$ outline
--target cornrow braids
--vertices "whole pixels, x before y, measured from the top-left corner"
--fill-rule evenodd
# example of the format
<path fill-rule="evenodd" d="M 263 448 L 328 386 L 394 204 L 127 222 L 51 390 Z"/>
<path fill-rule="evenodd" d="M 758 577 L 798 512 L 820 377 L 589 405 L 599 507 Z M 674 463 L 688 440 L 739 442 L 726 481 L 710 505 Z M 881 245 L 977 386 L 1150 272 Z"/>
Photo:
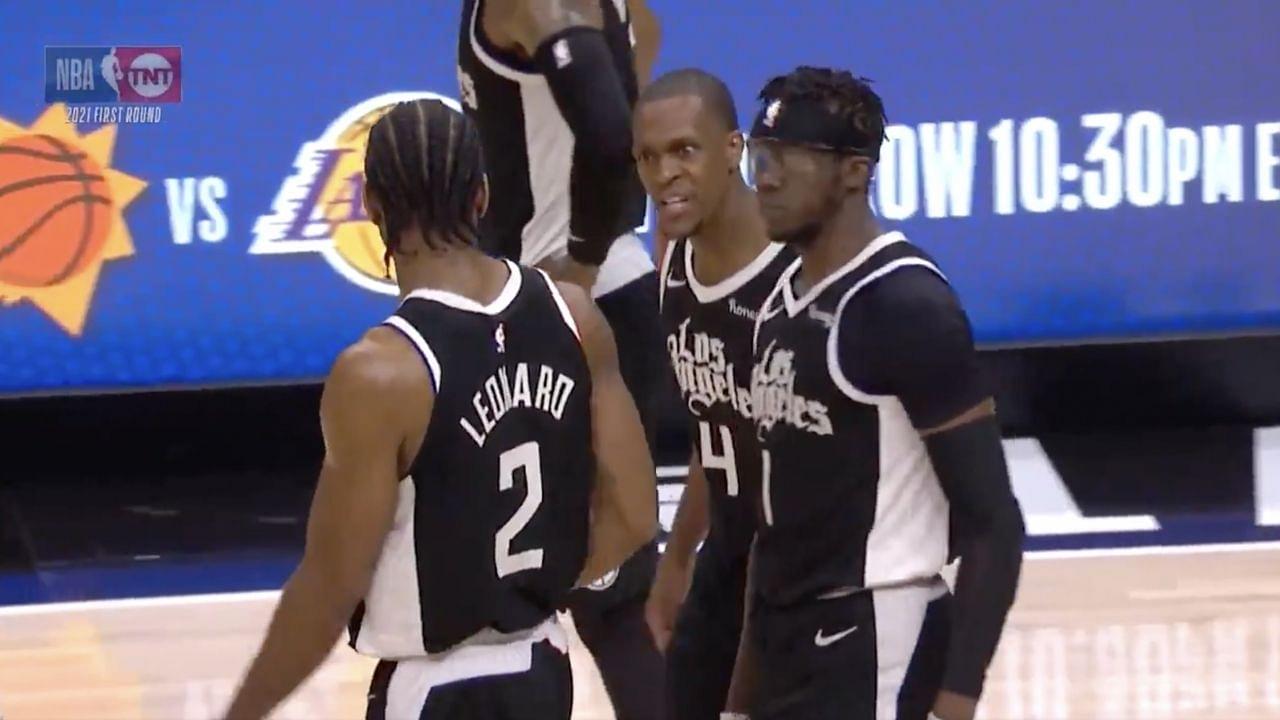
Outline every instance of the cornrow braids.
<path fill-rule="evenodd" d="M 887 119 L 882 99 L 870 88 L 872 80 L 856 76 L 845 70 L 807 66 L 801 66 L 786 75 L 774 77 L 762 89 L 758 99 L 766 103 L 776 99 L 785 102 L 803 99 L 820 102 L 834 115 L 847 119 L 859 133 L 866 138 L 870 147 L 878 150 L 884 141 Z"/>
<path fill-rule="evenodd" d="M 387 251 L 385 259 L 388 265 L 404 231 L 416 225 L 429 247 L 437 247 L 436 237 L 448 243 L 477 244 L 479 237 L 474 201 L 484 181 L 482 147 L 477 129 L 466 116 L 435 99 L 420 99 L 399 103 L 379 119 L 370 130 L 364 166 L 367 189 L 380 203 L 384 220 L 380 229 Z"/>

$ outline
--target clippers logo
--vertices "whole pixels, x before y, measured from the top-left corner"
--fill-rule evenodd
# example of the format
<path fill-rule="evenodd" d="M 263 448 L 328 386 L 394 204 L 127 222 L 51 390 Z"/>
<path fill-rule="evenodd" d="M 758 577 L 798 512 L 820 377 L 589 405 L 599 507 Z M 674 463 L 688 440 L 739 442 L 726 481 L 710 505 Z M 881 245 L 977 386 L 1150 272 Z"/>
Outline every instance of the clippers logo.
<path fill-rule="evenodd" d="M 613 586 L 617 581 L 619 574 L 619 570 L 615 569 L 610 571 L 600 578 L 590 583 L 586 586 L 588 590 L 599 592 L 606 590 Z"/>
<path fill-rule="evenodd" d="M 364 178 L 363 170 L 369 132 L 375 123 L 398 103 L 425 98 L 439 100 L 455 110 L 462 111 L 456 100 L 430 92 L 402 92 L 380 95 L 349 108 L 330 124 L 319 137 L 303 144 L 294 161 L 294 173 L 286 179 L 277 194 L 270 214 L 259 217 L 254 226 L 254 240 L 248 253 L 258 255 L 293 254 L 319 254 L 339 274 L 351 283 L 370 291 L 395 296 L 398 292 L 393 269 L 385 264 L 385 246 L 378 228 L 371 223 L 363 204 Z"/>
<path fill-rule="evenodd" d="M 779 421 L 802 431 L 820 435 L 833 435 L 833 429 L 827 406 L 820 402 L 803 397 L 795 392 L 796 377 L 795 354 L 792 350 L 778 349 L 776 339 L 768 345 L 753 368 L 751 389 L 752 405 L 755 409 L 757 428 L 762 432 L 769 432 Z"/>
<path fill-rule="evenodd" d="M 691 413 L 699 417 L 716 403 L 726 403 L 743 417 L 750 418 L 752 404 L 749 390 L 737 384 L 734 364 L 726 360 L 724 341 L 705 332 L 689 332 L 690 319 L 686 319 L 679 327 L 677 332 L 667 335 L 667 346 L 680 391 Z"/>
<path fill-rule="evenodd" d="M 557 69 L 562 69 L 567 66 L 572 62 L 572 58 L 567 40 L 561 39 L 554 44 L 552 49 Z"/>

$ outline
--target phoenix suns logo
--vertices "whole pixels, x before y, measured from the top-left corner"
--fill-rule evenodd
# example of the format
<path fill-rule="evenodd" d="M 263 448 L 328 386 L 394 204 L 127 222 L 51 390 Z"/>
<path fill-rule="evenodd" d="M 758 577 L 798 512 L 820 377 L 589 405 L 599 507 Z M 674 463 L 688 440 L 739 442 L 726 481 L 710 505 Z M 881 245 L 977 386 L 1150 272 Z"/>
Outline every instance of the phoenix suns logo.
<path fill-rule="evenodd" d="M 0 118 L 0 308 L 25 301 L 34 304 L 70 336 L 81 336 L 105 264 L 131 256 L 135 251 L 122 211 L 146 188 L 146 182 L 112 167 L 117 127 L 108 124 L 82 136 L 69 121 L 66 106 L 54 103 L 28 128 Z"/>

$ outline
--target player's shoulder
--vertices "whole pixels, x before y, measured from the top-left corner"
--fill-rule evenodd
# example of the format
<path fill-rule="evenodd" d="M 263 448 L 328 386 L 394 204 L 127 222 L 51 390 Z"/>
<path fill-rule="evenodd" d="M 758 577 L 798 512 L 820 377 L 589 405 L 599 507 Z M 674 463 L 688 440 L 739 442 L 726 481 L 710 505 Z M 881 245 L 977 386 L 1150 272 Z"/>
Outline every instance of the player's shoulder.
<path fill-rule="evenodd" d="M 959 299 L 951 285 L 935 264 L 925 261 L 895 267 L 859 289 L 851 300 L 866 307 L 892 313 L 911 313 L 950 310 L 959 306 Z"/>
<path fill-rule="evenodd" d="M 549 3 L 544 0 L 488 0 L 489 8 L 485 11 L 491 18 L 502 18 L 500 22 L 529 53 L 535 50 L 543 41 L 568 28 L 583 25 L 599 29 L 603 27 L 603 10 L 600 0 L 563 0 L 559 2 Z"/>
<path fill-rule="evenodd" d="M 969 320 L 958 295 L 940 271 L 933 264 L 910 264 L 897 267 L 867 284 L 849 297 L 840 314 L 839 322 L 842 334 L 852 337 L 877 338 L 885 342 L 931 336 L 964 338 L 970 335 Z"/>
<path fill-rule="evenodd" d="M 543 272 L 543 277 L 561 297 L 573 323 L 579 337 L 585 342 L 587 338 L 594 336 L 607 326 L 598 307 L 587 291 L 577 284 L 552 280 Z"/>
<path fill-rule="evenodd" d="M 419 389 L 432 380 L 428 374 L 432 370 L 425 366 L 421 350 L 414 347 L 413 341 L 401 332 L 383 324 L 369 330 L 358 340 L 339 353 L 330 371 L 327 386 L 334 389 L 364 394 L 371 400 L 379 398 L 394 399 Z"/>

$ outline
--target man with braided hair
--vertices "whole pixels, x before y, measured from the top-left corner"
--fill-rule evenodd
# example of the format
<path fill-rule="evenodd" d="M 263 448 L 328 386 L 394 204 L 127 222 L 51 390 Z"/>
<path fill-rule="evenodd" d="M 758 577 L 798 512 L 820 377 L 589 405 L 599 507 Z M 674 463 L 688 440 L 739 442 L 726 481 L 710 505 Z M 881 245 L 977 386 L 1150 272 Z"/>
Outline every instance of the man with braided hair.
<path fill-rule="evenodd" d="M 657 312 L 659 290 L 656 269 L 644 242 L 633 232 L 645 219 L 645 193 L 631 155 L 631 109 L 654 64 L 659 24 L 644 0 L 461 0 L 457 49 L 459 88 L 463 109 L 479 127 L 494 197 L 482 220 L 486 251 L 547 271 L 553 278 L 579 284 L 595 298 L 617 339 L 623 377 L 638 407 L 651 444 L 655 441 L 660 398 L 667 378 L 662 329 Z M 643 548 L 600 582 L 571 594 L 568 604 L 575 627 L 598 668 L 618 720 L 661 720 L 662 658 L 647 630 L 643 611 L 658 559 L 656 542 Z"/>
<path fill-rule="evenodd" d="M 765 85 L 748 146 L 760 207 L 770 236 L 799 253 L 760 308 L 754 332 L 751 407 L 763 453 L 761 515 L 752 556 L 751 610 L 729 706 L 756 719 L 971 720 L 1018 581 L 1024 531 L 1020 510 L 1011 490 L 993 402 L 978 367 L 970 325 L 957 296 L 932 258 L 897 231 L 883 229 L 869 206 L 868 189 L 884 138 L 885 114 L 882 101 L 865 80 L 834 69 L 802 67 Z M 939 573 L 957 554 L 962 559 L 953 596 Z"/>
<path fill-rule="evenodd" d="M 566 636 L 555 618 L 572 588 L 596 581 L 656 535 L 654 471 L 638 412 L 622 380 L 610 328 L 583 290 L 481 251 L 479 221 L 488 199 L 478 132 L 469 119 L 436 100 L 419 100 L 395 106 L 371 128 L 365 164 L 367 206 L 394 263 L 402 301 L 397 311 L 338 356 L 325 387 L 320 410 L 326 453 L 310 514 L 304 558 L 285 586 L 263 645 L 230 707 L 230 718 L 262 718 L 323 662 L 346 625 L 355 651 L 379 659 L 368 697 L 368 718 L 512 720 L 569 720 L 573 697 Z"/>

